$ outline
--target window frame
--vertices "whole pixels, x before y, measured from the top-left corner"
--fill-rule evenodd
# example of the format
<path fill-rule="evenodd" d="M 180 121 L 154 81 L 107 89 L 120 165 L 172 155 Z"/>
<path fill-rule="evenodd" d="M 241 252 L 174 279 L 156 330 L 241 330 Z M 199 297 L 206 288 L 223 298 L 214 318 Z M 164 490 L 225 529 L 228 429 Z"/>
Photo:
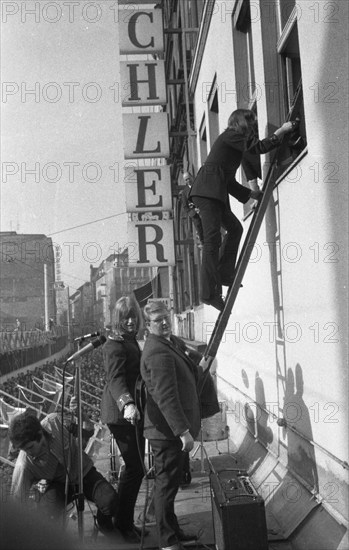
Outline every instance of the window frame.
<path fill-rule="evenodd" d="M 279 165 L 279 169 L 284 165 L 284 170 L 278 176 L 277 180 L 281 181 L 284 176 L 289 172 L 290 165 L 293 166 L 304 156 L 304 152 L 307 148 L 306 141 L 306 137 L 305 114 L 302 87 L 302 74 L 301 57 L 299 45 L 297 14 L 297 5 L 293 9 L 289 18 L 285 24 L 278 41 L 277 48 L 281 70 L 281 96 L 282 108 L 284 115 L 284 120 L 288 120 L 290 116 L 293 121 L 298 115 L 300 119 L 299 133 L 303 147 L 298 150 L 294 149 L 287 150 L 287 146 L 289 139 L 282 145 L 281 158 L 284 150 L 284 156 Z M 296 45 L 297 51 L 295 56 L 294 52 L 287 51 L 291 44 Z M 295 81 L 294 76 L 299 72 L 298 81 Z M 296 59 L 299 62 L 294 66 L 292 59 Z"/>

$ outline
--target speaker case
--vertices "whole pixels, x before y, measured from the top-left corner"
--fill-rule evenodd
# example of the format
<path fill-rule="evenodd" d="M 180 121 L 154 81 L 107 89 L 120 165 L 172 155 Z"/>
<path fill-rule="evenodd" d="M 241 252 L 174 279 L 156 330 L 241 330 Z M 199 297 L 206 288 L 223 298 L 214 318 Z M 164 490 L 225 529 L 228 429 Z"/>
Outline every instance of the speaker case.
<path fill-rule="evenodd" d="M 236 469 L 229 469 L 210 473 L 210 483 L 215 544 L 217 550 L 268 550 L 268 543 L 264 501 L 255 491 L 246 473 Z"/>

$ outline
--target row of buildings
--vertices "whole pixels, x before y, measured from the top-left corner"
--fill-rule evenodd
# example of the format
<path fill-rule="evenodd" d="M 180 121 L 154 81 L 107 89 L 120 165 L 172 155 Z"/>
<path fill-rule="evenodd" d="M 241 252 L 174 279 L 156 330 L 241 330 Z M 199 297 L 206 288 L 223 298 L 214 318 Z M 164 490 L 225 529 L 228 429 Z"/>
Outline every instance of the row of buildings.
<path fill-rule="evenodd" d="M 116 301 L 120 296 L 134 293 L 141 306 L 145 304 L 147 299 L 161 294 L 161 274 L 158 269 L 130 265 L 128 250 L 110 255 L 97 266 L 90 265 L 90 279 L 73 292 L 60 279 L 60 264 L 57 259 L 51 238 L 41 234 L 20 234 L 13 232 L 0 232 L 1 262 L 0 281 L 1 285 L 0 308 L 1 331 L 18 330 L 24 331 L 41 330 L 49 330 L 55 325 L 66 327 L 72 330 L 71 336 L 103 329 L 112 323 L 112 314 Z"/>

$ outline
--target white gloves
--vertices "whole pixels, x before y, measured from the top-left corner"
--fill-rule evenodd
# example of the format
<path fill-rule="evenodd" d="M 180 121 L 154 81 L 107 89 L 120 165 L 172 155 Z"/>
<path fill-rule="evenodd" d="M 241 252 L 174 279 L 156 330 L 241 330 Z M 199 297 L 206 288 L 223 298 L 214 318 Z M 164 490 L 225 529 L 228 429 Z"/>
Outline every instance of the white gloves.
<path fill-rule="evenodd" d="M 140 414 L 137 408 L 134 403 L 128 403 L 124 408 L 124 418 L 132 424 L 134 425 L 140 418 Z"/>
<path fill-rule="evenodd" d="M 189 452 L 193 449 L 194 445 L 194 440 L 189 431 L 188 429 L 188 431 L 181 435 L 180 436 L 181 442 L 182 440 L 182 450 L 188 452 Z"/>

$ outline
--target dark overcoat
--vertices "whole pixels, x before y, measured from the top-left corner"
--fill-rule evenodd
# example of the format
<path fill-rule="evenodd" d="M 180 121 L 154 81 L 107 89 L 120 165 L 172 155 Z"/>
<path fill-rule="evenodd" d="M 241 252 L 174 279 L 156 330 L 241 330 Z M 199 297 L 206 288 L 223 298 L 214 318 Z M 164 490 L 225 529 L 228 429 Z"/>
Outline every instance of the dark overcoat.
<path fill-rule="evenodd" d="M 101 421 L 106 424 L 130 424 L 123 418 L 123 409 L 126 404 L 136 402 L 136 386 L 140 371 L 140 363 L 141 351 L 137 341 L 133 335 L 123 334 L 109 336 L 103 347 L 103 357 L 106 376 L 106 381 L 102 396 L 101 405 Z"/>
<path fill-rule="evenodd" d="M 250 197 L 251 190 L 237 182 L 236 177 L 236 172 L 242 162 L 244 154 L 255 155 L 265 154 L 279 145 L 279 140 L 274 136 L 260 140 L 253 138 L 248 141 L 243 135 L 230 128 L 228 128 L 217 137 L 204 164 L 200 169 L 192 185 L 189 195 L 195 204 L 195 196 L 203 197 L 217 200 L 225 204 L 228 204 L 229 195 L 235 197 L 239 202 L 246 203 Z"/>
<path fill-rule="evenodd" d="M 147 390 L 144 424 L 144 434 L 147 439 L 156 439 L 175 440 L 188 429 L 193 437 L 196 438 L 200 430 L 201 421 L 199 396 L 197 390 L 197 370 L 194 364 L 181 348 L 176 343 L 176 338 L 171 337 L 171 341 L 163 337 L 151 334 L 147 338 L 143 349 L 141 361 L 141 374 Z"/>

